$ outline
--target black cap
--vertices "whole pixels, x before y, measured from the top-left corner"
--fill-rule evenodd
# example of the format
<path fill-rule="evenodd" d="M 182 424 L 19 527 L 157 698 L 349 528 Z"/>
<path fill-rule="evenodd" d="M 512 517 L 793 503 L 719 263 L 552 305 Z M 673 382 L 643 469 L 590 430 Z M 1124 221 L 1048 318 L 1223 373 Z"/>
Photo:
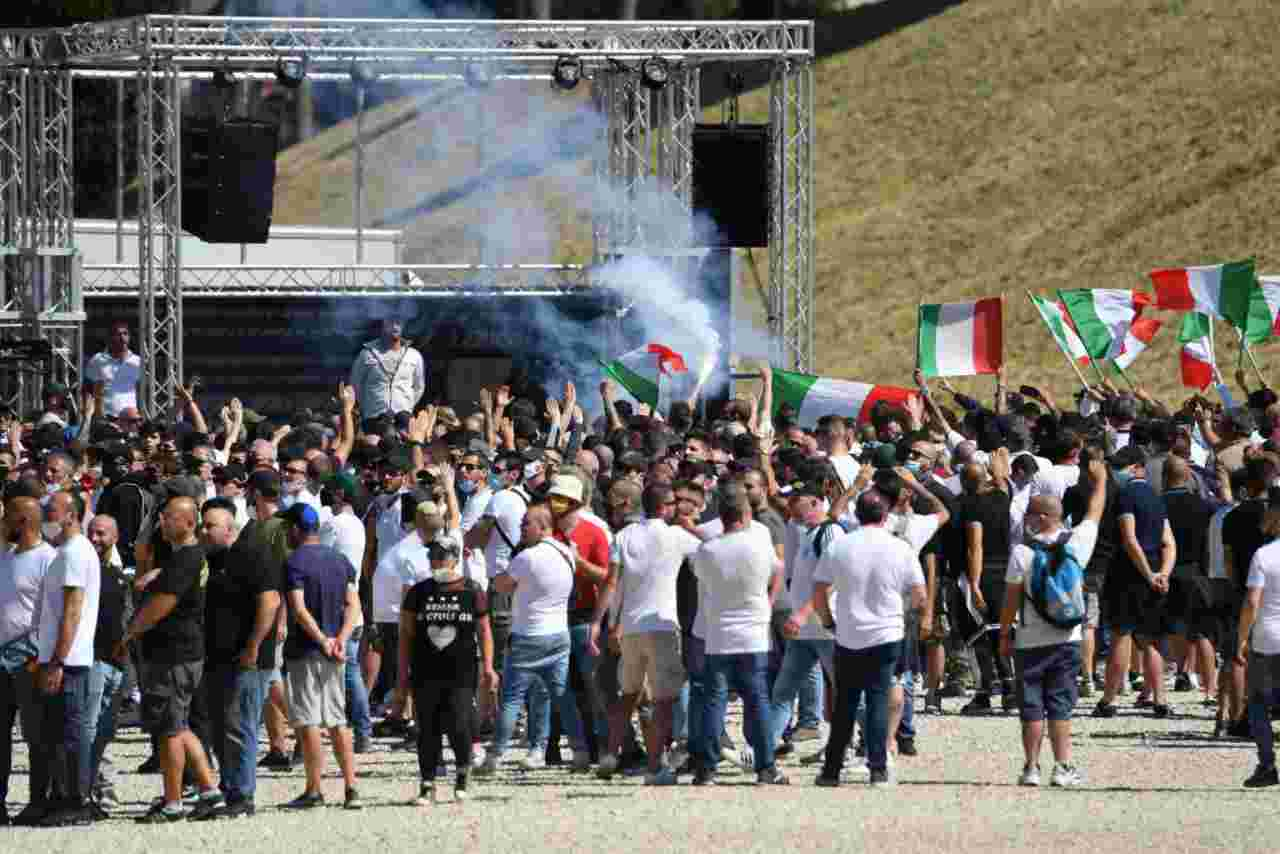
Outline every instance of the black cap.
<path fill-rule="evenodd" d="M 215 467 L 212 472 L 212 477 L 215 483 L 237 482 L 242 484 L 246 482 L 248 476 L 243 466 L 236 463 L 231 463 L 227 465 Z"/>
<path fill-rule="evenodd" d="M 1112 455 L 1108 461 L 1111 466 L 1115 468 L 1122 469 L 1135 465 L 1142 465 L 1146 463 L 1146 454 L 1139 448 L 1133 445 L 1128 445 Z"/>
<path fill-rule="evenodd" d="M 260 469 L 253 472 L 248 479 L 248 485 L 256 494 L 268 499 L 280 497 L 281 492 L 281 482 L 279 474 L 272 470 L 266 469 Z"/>

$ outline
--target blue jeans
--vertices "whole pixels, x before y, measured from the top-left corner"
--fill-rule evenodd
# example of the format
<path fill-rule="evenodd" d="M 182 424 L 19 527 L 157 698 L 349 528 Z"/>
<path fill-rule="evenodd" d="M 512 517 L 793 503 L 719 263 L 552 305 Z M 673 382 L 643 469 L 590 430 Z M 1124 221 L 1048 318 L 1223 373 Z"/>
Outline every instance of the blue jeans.
<path fill-rule="evenodd" d="M 689 737 L 689 730 L 690 726 L 689 719 L 691 686 L 687 677 L 680 691 L 673 703 L 672 714 L 672 739 L 679 742 L 687 742 Z"/>
<path fill-rule="evenodd" d="M 598 743 L 607 743 L 608 722 L 607 711 L 597 706 L 598 692 L 594 690 L 594 676 L 597 657 L 588 652 L 591 624 L 570 625 L 571 661 L 575 663 L 584 686 L 585 695 L 591 705 L 593 731 Z M 541 746 L 545 747 L 550 726 L 550 714 L 551 708 L 547 691 L 539 681 L 531 686 L 529 697 L 530 720 L 537 722 L 536 730 L 540 737 L 538 741 L 534 742 L 535 726 L 531 724 L 529 731 L 529 745 L 531 749 Z M 573 716 L 576 723 L 572 724 L 561 718 L 561 726 L 567 733 L 576 730 L 585 733 L 585 726 L 581 719 L 575 696 L 571 690 L 567 691 L 573 699 Z"/>
<path fill-rule="evenodd" d="M 59 795 L 73 802 L 83 802 L 89 798 L 92 784 L 91 765 L 94 732 L 89 726 L 89 666 L 63 667 L 63 685 L 58 694 L 38 694 L 42 717 L 40 745 L 33 745 L 30 776 L 31 802 L 41 803 Z M 55 796 L 55 780 L 60 791 Z"/>
<path fill-rule="evenodd" d="M 859 707 L 864 698 L 867 705 L 865 739 L 869 766 L 872 771 L 884 771 L 887 766 L 886 740 L 888 723 L 888 697 L 901 647 L 900 640 L 853 651 L 837 644 L 835 648 L 835 705 L 823 771 L 823 777 L 838 779 L 852 734 Z"/>
<path fill-rule="evenodd" d="M 88 729 L 95 734 L 91 752 L 91 780 L 97 781 L 100 766 L 106 747 L 114 737 L 116 728 L 116 705 L 114 700 L 125 679 L 125 671 L 108 662 L 99 660 L 94 662 L 89 674 L 88 697 Z"/>
<path fill-rule="evenodd" d="M 1274 676 L 1280 669 L 1280 655 L 1262 655 L 1251 651 L 1247 674 L 1247 717 L 1251 735 L 1256 745 L 1259 768 L 1275 768 L 1274 736 L 1271 725 L 1270 707 L 1280 701 L 1280 689 Z"/>
<path fill-rule="evenodd" d="M 529 696 L 533 685 L 541 683 L 556 706 L 574 750 L 586 749 L 581 720 L 577 714 L 573 694 L 567 687 L 570 646 L 570 636 L 567 632 L 542 636 L 510 635 L 510 647 L 503 668 L 501 702 L 492 752 L 500 757 L 508 746 L 519 711 Z M 548 716 L 529 714 L 530 748 L 538 751 L 545 750 L 549 726 Z"/>
<path fill-rule="evenodd" d="M 258 737 L 267 682 L 263 671 L 242 669 L 235 663 L 208 661 L 204 677 L 208 696 L 209 734 L 211 746 L 219 764 L 220 789 L 228 801 L 252 801 L 255 795 Z"/>
<path fill-rule="evenodd" d="M 767 683 L 768 653 L 740 653 L 736 654 L 707 654 L 706 669 L 710 686 L 708 693 L 709 697 L 704 714 L 701 744 L 698 755 L 702 767 L 714 767 L 715 757 L 710 742 L 717 742 L 724 723 L 728 692 L 721 689 L 725 683 L 740 694 L 744 703 L 744 733 L 754 752 L 755 769 L 757 773 L 774 766 L 774 744 L 771 738 L 770 709 Z"/>
<path fill-rule="evenodd" d="M 823 703 L 821 664 L 825 661 L 828 667 L 832 661 L 834 640 L 794 639 L 787 642 L 781 668 L 774 684 L 771 701 L 772 744 L 777 745 L 790 721 L 792 705 L 798 693 L 800 697 L 799 726 L 817 727 L 820 720 Z M 817 675 L 817 689 L 813 692 L 811 684 L 813 675 Z M 805 693 L 815 694 L 809 705 L 805 700 Z"/>
<path fill-rule="evenodd" d="M 703 731 L 709 699 L 708 678 L 713 679 L 721 692 L 728 694 L 723 674 L 708 675 L 704 640 L 690 633 L 684 636 L 685 664 L 688 677 L 688 708 L 687 717 L 689 752 L 702 763 L 704 735 Z M 705 767 L 714 768 L 720 759 L 720 728 L 705 746 L 712 754 L 711 764 Z"/>
<path fill-rule="evenodd" d="M 367 737 L 371 735 L 372 725 L 368 693 L 361 674 L 359 651 L 363 627 L 358 627 L 346 643 L 346 653 L 347 659 L 344 674 L 348 716 L 354 734 L 359 737 Z"/>

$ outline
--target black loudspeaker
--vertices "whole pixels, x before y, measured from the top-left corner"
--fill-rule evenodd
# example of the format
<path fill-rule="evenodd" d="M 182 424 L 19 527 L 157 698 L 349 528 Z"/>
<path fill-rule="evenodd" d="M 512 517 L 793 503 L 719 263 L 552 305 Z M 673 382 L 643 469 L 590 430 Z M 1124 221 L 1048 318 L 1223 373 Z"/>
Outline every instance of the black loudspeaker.
<path fill-rule="evenodd" d="M 271 224 L 278 141 L 278 124 L 248 119 L 231 119 L 224 121 L 189 121 L 183 135 L 182 168 L 182 228 L 209 243 L 266 243 Z"/>
<path fill-rule="evenodd" d="M 769 125 L 739 125 L 732 128 L 724 125 L 696 125 L 692 135 L 693 157 L 693 205 L 695 212 L 710 218 L 712 222 L 698 221 L 695 245 L 718 247 L 763 247 L 768 245 L 772 162 Z"/>

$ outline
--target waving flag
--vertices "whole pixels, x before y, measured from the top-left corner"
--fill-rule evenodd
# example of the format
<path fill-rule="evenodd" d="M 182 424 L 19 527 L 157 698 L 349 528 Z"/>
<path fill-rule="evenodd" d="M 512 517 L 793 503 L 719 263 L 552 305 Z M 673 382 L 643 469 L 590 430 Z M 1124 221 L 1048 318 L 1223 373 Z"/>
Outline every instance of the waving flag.
<path fill-rule="evenodd" d="M 970 302 L 920 305 L 918 319 L 918 363 L 925 376 L 961 376 L 996 373 L 1002 362 L 1002 301 L 998 297 Z"/>
<path fill-rule="evenodd" d="M 795 407 L 801 426 L 812 426 L 822 416 L 832 414 L 844 417 L 854 416 L 860 421 L 868 419 L 875 403 L 883 401 L 900 406 L 917 393 L 910 389 L 834 379 L 774 369 L 772 389 L 775 413 L 784 403 Z"/>
<path fill-rule="evenodd" d="M 1121 353 L 1112 359 L 1113 363 L 1122 371 L 1127 369 L 1137 357 L 1143 351 L 1149 346 L 1162 325 L 1161 321 L 1153 318 L 1137 317 L 1126 333 Z"/>
<path fill-rule="evenodd" d="M 1061 351 L 1071 360 L 1082 366 L 1091 361 L 1083 343 L 1074 328 L 1064 306 L 1059 302 L 1053 302 L 1032 294 L 1028 295 Z"/>
<path fill-rule="evenodd" d="M 1089 356 L 1094 359 L 1115 358 L 1123 352 L 1125 336 L 1144 307 L 1149 304 L 1150 298 L 1143 292 L 1125 289 L 1078 289 L 1059 291 L 1059 296 Z"/>
<path fill-rule="evenodd" d="M 1194 312 L 1184 315 L 1178 338 L 1183 344 L 1180 357 L 1181 379 L 1184 386 L 1203 390 L 1215 381 L 1216 368 L 1211 325 L 1213 321 L 1209 315 Z"/>
<path fill-rule="evenodd" d="M 600 362 L 605 373 L 617 382 L 638 401 L 657 408 L 659 401 L 659 376 L 687 372 L 687 368 L 683 355 L 664 345 L 652 343 L 626 353 L 607 363 Z"/>

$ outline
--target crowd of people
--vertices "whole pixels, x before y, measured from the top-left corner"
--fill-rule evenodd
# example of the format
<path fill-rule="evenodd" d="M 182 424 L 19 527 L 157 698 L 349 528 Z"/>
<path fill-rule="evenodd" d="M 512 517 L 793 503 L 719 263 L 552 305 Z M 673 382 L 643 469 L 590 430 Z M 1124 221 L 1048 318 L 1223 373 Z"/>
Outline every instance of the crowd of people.
<path fill-rule="evenodd" d="M 605 780 L 633 770 L 649 785 L 713 785 L 722 762 L 738 762 L 762 785 L 788 784 L 777 758 L 794 752 L 822 786 L 894 784 L 896 763 L 924 749 L 920 716 L 943 713 L 943 698 L 966 697 L 961 715 L 1018 714 L 1023 726 L 1019 784 L 1040 785 L 1045 721 L 1053 757 L 1051 786 L 1079 786 L 1084 774 L 1072 760 L 1070 729 L 1078 698 L 1099 695 L 1092 715 L 1114 717 L 1121 702 L 1161 719 L 1174 715 L 1172 692 L 1217 708 L 1219 735 L 1255 741 L 1259 760 L 1245 787 L 1277 785 L 1270 715 L 1280 698 L 1280 462 L 1280 401 L 1265 387 L 1236 403 L 1194 395 L 1178 408 L 1106 385 L 1083 389 L 1069 408 L 1031 387 L 998 388 L 990 405 L 923 380 L 904 405 L 877 404 L 864 422 L 837 410 L 806 425 L 792 407 L 774 404 L 767 365 L 759 392 L 720 402 L 676 401 L 663 413 L 621 399 L 610 381 L 599 386 L 601 416 L 589 421 L 572 383 L 551 392 L 529 383 L 485 389 L 474 414 L 422 402 L 422 362 L 392 322 L 365 348 L 330 412 L 303 412 L 274 424 L 232 400 L 210 425 L 194 389 L 181 389 L 179 411 L 164 422 L 142 418 L 135 390 L 142 369 L 123 323 L 89 365 L 75 414 L 62 388 L 48 387 L 43 412 L 7 414 L 0 456 L 5 547 L 0 552 L 0 824 L 60 826 L 107 819 L 116 803 L 109 753 L 122 707 L 136 705 L 153 750 L 141 772 L 161 773 L 161 791 L 142 823 L 253 816 L 258 768 L 305 767 L 305 788 L 286 808 L 322 807 L 327 750 L 342 771 L 344 808 L 361 809 L 356 768 L 379 736 L 418 754 L 417 804 L 459 799 L 511 760 L 526 770 L 558 765 Z M 17 718 L 30 755 L 30 802 L 14 816 L 6 807 Z M 731 696 L 742 700 L 745 744 L 736 745 L 724 726 Z M 1044 589 L 1074 566 L 1081 580 L 1055 604 Z"/>

